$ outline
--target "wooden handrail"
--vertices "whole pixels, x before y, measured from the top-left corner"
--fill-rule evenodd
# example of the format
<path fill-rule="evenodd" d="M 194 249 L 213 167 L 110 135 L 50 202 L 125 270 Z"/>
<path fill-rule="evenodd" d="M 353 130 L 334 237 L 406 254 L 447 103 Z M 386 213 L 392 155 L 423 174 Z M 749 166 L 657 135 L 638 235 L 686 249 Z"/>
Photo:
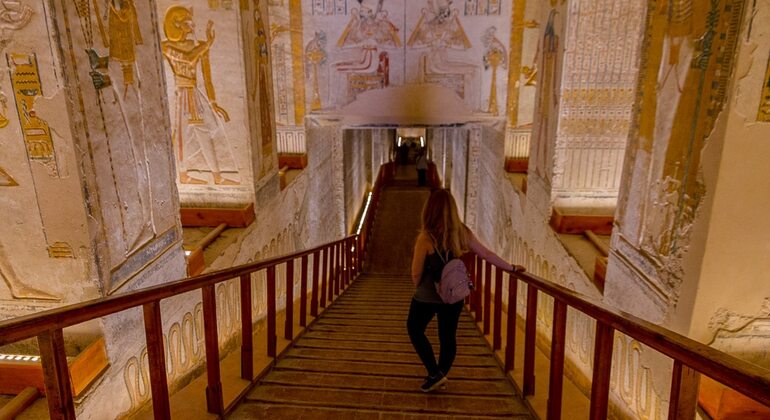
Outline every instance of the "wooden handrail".
<path fill-rule="evenodd" d="M 97 318 L 109 315 L 156 301 L 232 279 L 311 254 L 325 248 L 357 237 L 357 235 L 351 235 L 345 238 L 304 251 L 280 256 L 257 262 L 242 265 L 218 271 L 178 280 L 119 295 L 96 299 L 6 320 L 0 322 L 0 346 L 36 336 L 44 332 L 64 328 Z"/>
<path fill-rule="evenodd" d="M 522 392 L 525 396 L 534 394 L 534 357 L 536 336 L 537 294 L 542 292 L 554 298 L 554 324 L 551 348 L 551 372 L 547 419 L 559 418 L 561 403 L 560 387 L 565 346 L 564 333 L 567 308 L 571 307 L 596 320 L 597 325 L 590 419 L 606 419 L 608 406 L 609 377 L 613 348 L 613 333 L 618 331 L 667 356 L 674 360 L 675 370 L 672 380 L 671 407 L 669 418 L 693 418 L 696 401 L 694 397 L 700 374 L 704 374 L 758 402 L 770 406 L 770 370 L 766 369 L 725 353 L 618 309 L 527 272 L 508 272 L 508 321 L 505 350 L 505 370 L 513 370 L 514 323 L 517 318 L 509 313 L 516 310 L 518 280 L 527 284 L 527 301 Z M 480 270 L 483 259 L 475 257 L 475 271 L 476 293 L 468 301 L 472 303 L 471 308 L 484 331 L 488 332 L 490 321 L 494 324 L 493 339 L 500 334 L 501 317 L 497 312 L 502 310 L 502 306 L 495 296 L 494 313 L 490 314 L 491 301 L 486 296 L 494 281 L 496 294 L 503 293 L 498 274 L 494 278 L 488 270 Z M 472 275 L 474 267 L 468 265 Z"/>
<path fill-rule="evenodd" d="M 635 316 L 611 307 L 603 303 L 526 272 L 514 273 L 517 278 L 597 320 L 676 360 L 680 361 L 698 371 L 766 405 L 770 405 L 770 370 L 758 366 L 713 348 Z"/>
<path fill-rule="evenodd" d="M 254 382 L 251 274 L 265 270 L 267 279 L 267 357 L 277 357 L 276 292 L 276 267 L 286 263 L 286 293 L 285 299 L 286 321 L 283 327 L 284 338 L 294 341 L 294 282 L 295 260 L 300 259 L 300 327 L 306 327 L 307 304 L 308 256 L 313 255 L 311 316 L 318 316 L 318 307 L 325 307 L 344 291 L 362 271 L 367 244 L 366 239 L 372 228 L 374 212 L 382 185 L 390 180 L 393 174 L 392 164 L 381 167 L 375 187 L 372 202 L 372 212 L 366 215 L 364 232 L 306 250 L 167 283 L 128 293 L 88 301 L 0 322 L 0 346 L 37 336 L 40 347 L 49 412 L 52 419 L 75 419 L 75 414 L 64 347 L 63 328 L 130 309 L 142 307 L 150 371 L 151 393 L 155 418 L 166 419 L 171 417 L 165 361 L 160 300 L 200 289 L 203 309 L 207 385 L 206 390 L 207 410 L 222 417 L 225 413 L 219 358 L 219 336 L 217 331 L 216 284 L 226 281 L 239 281 L 241 296 L 241 379 Z"/>

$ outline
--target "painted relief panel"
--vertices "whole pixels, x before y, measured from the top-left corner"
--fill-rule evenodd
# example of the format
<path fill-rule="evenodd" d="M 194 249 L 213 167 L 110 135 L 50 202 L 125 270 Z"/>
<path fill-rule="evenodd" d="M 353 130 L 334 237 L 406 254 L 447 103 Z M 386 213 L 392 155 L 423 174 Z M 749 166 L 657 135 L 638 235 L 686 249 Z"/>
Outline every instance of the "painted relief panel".
<path fill-rule="evenodd" d="M 700 157 L 726 100 L 727 88 L 735 62 L 735 51 L 745 4 L 745 0 L 722 0 L 716 1 L 680 0 L 663 7 L 655 1 L 648 6 L 646 44 L 644 48 L 638 96 L 643 97 L 636 115 L 636 130 L 631 146 L 632 159 L 627 160 L 630 190 L 635 191 L 622 199 L 627 203 L 621 237 L 630 247 L 638 249 L 658 269 L 673 266 L 664 262 L 680 254 L 687 246 L 687 240 L 696 212 L 705 192 L 700 170 Z"/>
<path fill-rule="evenodd" d="M 272 45 L 276 100 L 276 117 L 279 124 L 302 125 L 305 112 L 327 112 L 341 108 L 368 91 L 409 84 L 438 84 L 455 93 L 475 112 L 501 114 L 506 104 L 508 47 L 512 2 L 482 0 L 470 2 L 455 0 L 355 0 L 289 0 L 270 3 Z"/>
<path fill-rule="evenodd" d="M 86 215 L 83 203 L 80 178 L 66 112 L 61 112 L 67 105 L 62 78 L 57 68 L 58 60 L 50 44 L 53 40 L 38 34 L 50 32 L 47 23 L 50 13 L 43 3 L 31 1 L 0 1 L 0 116 L 0 216 L 5 222 L 0 224 L 0 319 L 20 315 L 64 302 L 71 302 L 98 295 L 96 284 L 88 278 L 85 269 L 90 243 L 86 228 Z M 65 277 L 79 281 L 62 281 Z"/>
<path fill-rule="evenodd" d="M 79 150 L 88 151 L 83 157 L 87 188 L 95 198 L 89 209 L 96 225 L 92 227 L 94 240 L 107 243 L 101 251 L 107 254 L 100 259 L 105 293 L 109 294 L 118 290 L 179 242 L 177 197 L 174 186 L 168 123 L 165 98 L 157 89 L 163 85 L 156 27 L 152 23 L 155 12 L 148 3 L 129 0 L 82 0 L 57 5 L 55 20 L 58 32 L 69 34 L 61 41 L 66 80 L 73 82 L 67 91 L 74 121 L 72 132 Z"/>
<path fill-rule="evenodd" d="M 551 8 L 547 13 L 547 19 L 544 23 L 538 49 L 539 56 L 537 65 L 538 83 L 537 93 L 535 99 L 534 121 L 530 151 L 530 161 L 529 172 L 535 175 L 546 184 L 550 186 L 553 176 L 553 167 L 552 163 L 558 119 L 559 95 L 561 83 L 561 72 L 563 56 L 560 52 L 564 41 L 564 21 L 565 9 Z"/>
<path fill-rule="evenodd" d="M 182 204 L 216 206 L 248 202 L 252 200 L 250 148 L 251 141 L 244 95 L 245 85 L 243 45 L 241 39 L 239 9 L 226 1 L 209 2 L 209 7 L 192 7 L 194 3 L 165 0 L 159 0 L 157 4 L 162 52 L 167 83 L 173 148 L 176 162 L 178 184 Z M 256 92 L 249 92 L 252 98 Z"/>

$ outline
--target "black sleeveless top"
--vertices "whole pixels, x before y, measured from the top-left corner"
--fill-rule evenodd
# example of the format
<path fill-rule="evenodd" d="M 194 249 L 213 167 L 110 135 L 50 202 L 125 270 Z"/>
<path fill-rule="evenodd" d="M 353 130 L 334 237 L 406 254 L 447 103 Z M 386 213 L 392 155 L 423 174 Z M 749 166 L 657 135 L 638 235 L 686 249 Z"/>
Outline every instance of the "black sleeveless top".
<path fill-rule="evenodd" d="M 448 253 L 439 254 L 437 250 L 432 254 L 428 254 L 425 258 L 421 280 L 413 296 L 416 301 L 427 303 L 433 303 L 444 304 L 437 292 L 435 284 L 441 279 L 441 273 L 446 263 L 442 259 L 442 255 L 447 262 L 454 257 L 451 251 Z"/>

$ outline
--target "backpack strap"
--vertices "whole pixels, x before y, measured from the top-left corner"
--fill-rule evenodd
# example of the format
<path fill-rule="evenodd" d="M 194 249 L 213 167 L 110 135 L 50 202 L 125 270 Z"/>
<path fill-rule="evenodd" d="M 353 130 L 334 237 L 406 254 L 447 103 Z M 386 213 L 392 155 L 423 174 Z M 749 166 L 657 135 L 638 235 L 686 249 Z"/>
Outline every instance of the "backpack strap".
<path fill-rule="evenodd" d="M 436 246 L 437 242 L 437 241 L 433 235 L 429 232 L 427 232 L 433 241 L 433 247 L 435 251 L 439 256 L 444 264 L 448 264 L 449 254 L 447 251 L 447 255 L 446 258 L 443 256 Z"/>

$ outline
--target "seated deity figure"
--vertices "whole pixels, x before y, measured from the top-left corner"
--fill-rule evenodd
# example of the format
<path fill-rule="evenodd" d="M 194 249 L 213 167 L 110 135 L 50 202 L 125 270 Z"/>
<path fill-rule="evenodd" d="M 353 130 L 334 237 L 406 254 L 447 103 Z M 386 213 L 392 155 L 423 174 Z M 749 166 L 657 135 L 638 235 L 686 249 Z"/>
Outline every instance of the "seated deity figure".
<path fill-rule="evenodd" d="M 213 22 L 209 20 L 206 31 L 206 40 L 200 41 L 195 38 L 192 10 L 182 6 L 172 6 L 166 12 L 164 22 L 164 31 L 166 38 L 161 44 L 162 50 L 173 72 L 176 89 L 175 94 L 175 111 L 172 123 L 173 128 L 172 137 L 176 147 L 180 182 L 186 184 L 209 184 L 206 180 L 194 177 L 190 174 L 189 161 L 198 150 L 202 153 L 205 163 L 212 174 L 214 183 L 218 185 L 236 185 L 240 182 L 223 177 L 220 167 L 223 158 L 232 159 L 222 120 L 229 121 L 228 113 L 216 103 L 216 98 L 211 76 L 209 52 L 215 38 Z M 199 63 L 201 68 L 206 95 L 197 87 Z M 194 151 L 190 149 L 197 145 L 198 149 Z"/>

